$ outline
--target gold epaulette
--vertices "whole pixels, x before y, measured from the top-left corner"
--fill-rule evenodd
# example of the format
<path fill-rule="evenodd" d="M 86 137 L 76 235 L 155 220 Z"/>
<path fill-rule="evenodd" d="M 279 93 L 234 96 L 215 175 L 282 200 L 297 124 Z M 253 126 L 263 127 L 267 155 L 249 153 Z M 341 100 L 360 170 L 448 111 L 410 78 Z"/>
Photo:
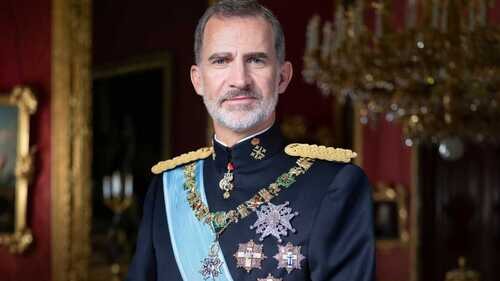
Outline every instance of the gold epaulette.
<path fill-rule="evenodd" d="M 285 147 L 285 153 L 291 156 L 295 156 L 302 157 L 325 160 L 330 161 L 335 161 L 347 163 L 357 156 L 357 154 L 351 150 L 331 147 L 322 146 L 296 143 L 292 143 Z"/>
<path fill-rule="evenodd" d="M 204 159 L 210 156 L 213 152 L 213 147 L 205 147 L 197 150 L 186 153 L 168 160 L 162 161 L 153 166 L 150 170 L 155 174 L 159 174 L 163 172 L 174 168 L 180 165 L 186 164 L 197 160 Z"/>

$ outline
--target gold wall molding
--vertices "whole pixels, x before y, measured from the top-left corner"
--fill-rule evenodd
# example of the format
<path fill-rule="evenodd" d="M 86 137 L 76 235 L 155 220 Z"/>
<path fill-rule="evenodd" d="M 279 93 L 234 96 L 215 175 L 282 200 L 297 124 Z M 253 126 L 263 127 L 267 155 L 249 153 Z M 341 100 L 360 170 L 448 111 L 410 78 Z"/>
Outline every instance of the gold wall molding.
<path fill-rule="evenodd" d="M 52 281 L 70 281 L 87 280 L 87 272 L 90 249 L 89 235 L 90 231 L 90 167 L 91 143 L 90 118 L 91 96 L 90 92 L 91 84 L 90 68 L 91 32 L 91 0 L 52 0 L 52 77 L 51 112 L 51 155 L 52 159 L 51 182 L 51 213 Z"/>

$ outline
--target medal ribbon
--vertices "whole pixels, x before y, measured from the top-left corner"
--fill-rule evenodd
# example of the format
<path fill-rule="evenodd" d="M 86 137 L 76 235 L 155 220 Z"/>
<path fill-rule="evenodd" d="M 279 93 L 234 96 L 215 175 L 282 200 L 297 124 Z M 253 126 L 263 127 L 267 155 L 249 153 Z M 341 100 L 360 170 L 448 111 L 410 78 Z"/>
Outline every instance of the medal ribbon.
<path fill-rule="evenodd" d="M 163 173 L 163 186 L 165 205 L 170 238 L 174 254 L 178 268 L 184 281 L 203 280 L 204 278 L 200 272 L 200 265 L 209 255 L 210 250 L 215 246 L 220 248 L 217 241 L 214 243 L 216 237 L 214 232 L 209 225 L 197 219 L 192 210 L 186 198 L 186 192 L 183 188 L 185 181 L 182 165 L 181 167 Z M 208 205 L 205 192 L 203 180 L 203 160 L 196 161 L 196 188 L 204 204 Z M 217 257 L 222 263 L 219 270 L 220 274 L 216 279 L 218 281 L 233 281 L 221 250 L 217 250 Z"/>

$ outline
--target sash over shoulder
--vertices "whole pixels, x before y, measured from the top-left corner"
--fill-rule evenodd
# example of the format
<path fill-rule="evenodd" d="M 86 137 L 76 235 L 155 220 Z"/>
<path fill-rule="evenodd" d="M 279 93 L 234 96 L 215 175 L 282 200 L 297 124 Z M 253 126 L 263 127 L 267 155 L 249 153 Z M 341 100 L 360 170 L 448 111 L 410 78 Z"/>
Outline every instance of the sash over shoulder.
<path fill-rule="evenodd" d="M 187 200 L 186 191 L 184 187 L 185 180 L 183 166 L 163 172 L 163 183 L 165 206 L 166 210 L 169 233 L 173 251 L 178 268 L 184 281 L 203 280 L 201 272 L 203 259 L 208 256 L 210 247 L 215 242 L 215 233 L 208 225 L 197 219 Z M 201 196 L 203 202 L 207 204 L 203 180 L 203 160 L 198 160 L 195 167 L 196 187 Z M 223 255 L 219 250 L 218 257 L 222 262 L 220 273 L 216 280 L 219 281 L 233 281 Z"/>

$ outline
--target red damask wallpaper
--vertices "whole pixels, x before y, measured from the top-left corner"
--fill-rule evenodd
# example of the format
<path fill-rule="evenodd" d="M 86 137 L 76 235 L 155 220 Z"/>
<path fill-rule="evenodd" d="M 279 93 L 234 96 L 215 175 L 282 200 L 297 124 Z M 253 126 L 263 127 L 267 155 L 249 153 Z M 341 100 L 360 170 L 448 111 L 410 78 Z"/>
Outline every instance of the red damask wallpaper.
<path fill-rule="evenodd" d="M 0 248 L 0 281 L 23 281 L 32 280 L 47 281 L 51 280 L 50 263 L 50 251 L 51 247 L 50 230 L 50 103 L 51 71 L 51 0 L 32 1 L 26 0 L 7 1 L 0 1 L 0 92 L 4 93 L 11 90 L 15 85 L 22 84 L 31 86 L 36 94 L 39 103 L 37 112 L 31 118 L 31 144 L 37 147 L 34 180 L 29 189 L 29 201 L 28 224 L 32 229 L 35 241 L 31 248 L 24 255 L 14 256 L 9 254 L 5 248 Z"/>

